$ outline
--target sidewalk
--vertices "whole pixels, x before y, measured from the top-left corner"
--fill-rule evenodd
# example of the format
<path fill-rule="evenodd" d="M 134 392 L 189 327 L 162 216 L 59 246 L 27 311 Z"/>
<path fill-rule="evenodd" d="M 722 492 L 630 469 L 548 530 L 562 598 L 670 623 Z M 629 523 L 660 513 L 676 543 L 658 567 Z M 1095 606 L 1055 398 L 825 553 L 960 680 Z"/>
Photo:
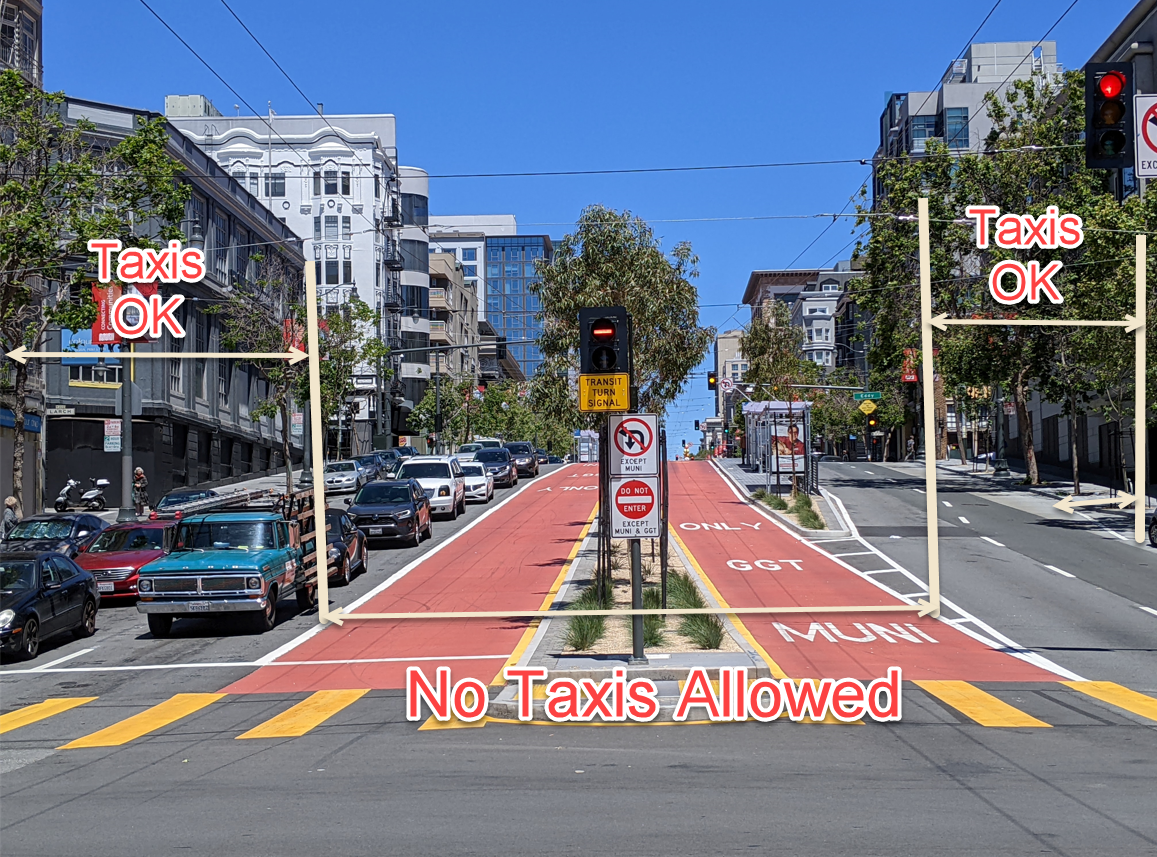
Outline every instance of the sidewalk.
<path fill-rule="evenodd" d="M 284 490 L 285 480 L 284 472 L 215 486 L 211 489 L 220 494 L 226 494 L 240 490 L 262 490 L 271 488 Z M 112 523 L 116 522 L 120 511 L 119 507 L 110 507 L 96 514 L 105 521 Z M 293 471 L 294 486 L 298 485 L 302 471 L 297 469 Z M 148 518 L 148 512 L 140 518 L 144 520 Z M 195 488 L 200 486 L 185 486 L 191 488 Z M 160 496 L 153 499 L 159 500 Z M 46 509 L 46 513 L 52 511 Z"/>

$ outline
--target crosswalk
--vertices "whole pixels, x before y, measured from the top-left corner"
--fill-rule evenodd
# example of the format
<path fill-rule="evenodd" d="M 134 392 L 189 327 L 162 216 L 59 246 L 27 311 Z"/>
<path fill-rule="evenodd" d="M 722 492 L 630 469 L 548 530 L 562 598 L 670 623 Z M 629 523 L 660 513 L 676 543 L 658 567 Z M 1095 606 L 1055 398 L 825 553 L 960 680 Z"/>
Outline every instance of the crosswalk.
<path fill-rule="evenodd" d="M 246 740 L 301 738 L 327 725 L 346 709 L 357 709 L 357 728 L 372 729 L 377 725 L 402 722 L 403 699 L 397 692 L 372 692 L 367 689 L 321 690 L 299 699 L 215 693 L 181 693 L 115 720 L 126 708 L 118 703 L 102 708 L 97 697 L 52 698 L 0 714 L 0 733 L 9 741 L 27 739 L 51 743 L 59 751 L 119 747 L 162 735 L 180 734 L 183 727 L 196 734 L 199 741 L 209 736 Z M 1014 684 L 919 680 L 905 683 L 903 719 L 900 724 L 962 724 L 993 728 L 1045 728 L 1096 725 L 1157 725 L 1157 697 L 1111 682 L 1097 681 Z M 229 727 L 217 728 L 197 717 L 236 703 L 252 703 L 265 719 L 247 724 L 248 715 L 228 718 Z M 86 723 L 100 724 L 100 728 L 77 735 Z M 114 722 L 101 723 L 105 714 Z M 493 719 L 478 724 L 506 722 Z M 270 717 L 269 708 L 280 708 Z"/>

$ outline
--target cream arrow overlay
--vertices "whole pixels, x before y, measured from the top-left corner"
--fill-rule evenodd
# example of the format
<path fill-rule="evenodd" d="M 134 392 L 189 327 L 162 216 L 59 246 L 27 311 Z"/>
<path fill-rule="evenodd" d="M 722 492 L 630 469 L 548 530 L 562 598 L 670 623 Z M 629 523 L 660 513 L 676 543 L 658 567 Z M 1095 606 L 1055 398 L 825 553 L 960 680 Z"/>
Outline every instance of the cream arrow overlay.
<path fill-rule="evenodd" d="M 1122 327 L 1127 332 L 1132 332 L 1140 328 L 1144 324 L 1132 315 L 1126 315 L 1125 320 L 1060 320 L 1038 319 L 991 319 L 949 318 L 945 312 L 931 318 L 932 326 L 945 332 L 948 325 L 969 326 L 977 325 L 996 326 L 1021 325 L 1030 326 L 1091 326 Z"/>
<path fill-rule="evenodd" d="M 1075 509 L 1080 507 L 1102 505 L 1116 505 L 1119 510 L 1135 502 L 1135 496 L 1127 493 L 1120 493 L 1115 497 L 1092 498 L 1083 500 L 1079 500 L 1071 496 L 1062 499 L 1052 506 L 1072 515 Z"/>
<path fill-rule="evenodd" d="M 287 359 L 290 364 L 296 364 L 307 358 L 307 353 L 291 345 L 286 353 L 217 353 L 195 352 L 91 352 L 79 351 L 57 352 L 29 352 L 26 347 L 21 346 L 7 353 L 6 356 L 23 364 L 30 358 L 94 358 L 99 357 L 115 359 L 127 358 L 132 360 L 145 359 L 243 359 Z"/>

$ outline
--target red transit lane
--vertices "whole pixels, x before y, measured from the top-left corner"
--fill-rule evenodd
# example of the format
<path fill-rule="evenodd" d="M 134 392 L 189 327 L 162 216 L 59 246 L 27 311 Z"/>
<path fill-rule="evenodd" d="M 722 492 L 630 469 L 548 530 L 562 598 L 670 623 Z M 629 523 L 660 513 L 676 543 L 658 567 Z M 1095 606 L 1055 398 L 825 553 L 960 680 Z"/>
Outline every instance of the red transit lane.
<path fill-rule="evenodd" d="M 228 693 L 277 693 L 356 688 L 385 689 L 404 687 L 406 666 L 419 665 L 432 680 L 438 666 L 449 666 L 454 680 L 470 676 L 490 683 L 518 645 L 531 619 L 356 620 L 358 612 L 539 610 L 587 524 L 597 500 L 597 466 L 574 465 L 520 485 L 521 492 L 355 610 L 343 626 L 329 626 L 250 675 L 222 689 Z"/>
<path fill-rule="evenodd" d="M 902 602 L 845 567 L 816 547 L 798 540 L 739 499 L 709 462 L 690 462 L 671 465 L 670 518 L 673 528 L 730 607 L 869 606 L 896 604 Z M 809 614 L 747 614 L 740 617 L 752 635 L 786 674 L 793 678 L 874 678 L 884 675 L 888 667 L 899 666 L 907 680 L 1023 681 L 1056 680 L 1056 675 L 992 648 L 932 617 L 917 618 L 915 613 L 833 612 Z"/>

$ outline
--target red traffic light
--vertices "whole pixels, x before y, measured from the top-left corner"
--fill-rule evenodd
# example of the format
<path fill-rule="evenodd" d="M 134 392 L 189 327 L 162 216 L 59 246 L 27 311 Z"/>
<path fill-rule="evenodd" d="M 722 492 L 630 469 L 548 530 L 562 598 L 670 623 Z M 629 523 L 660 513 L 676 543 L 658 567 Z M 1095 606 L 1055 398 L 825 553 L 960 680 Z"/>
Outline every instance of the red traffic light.
<path fill-rule="evenodd" d="M 1124 75 L 1120 72 L 1116 71 L 1109 71 L 1102 76 L 1098 83 L 1099 90 L 1105 98 L 1115 98 L 1120 95 L 1124 88 L 1126 83 Z"/>
<path fill-rule="evenodd" d="M 616 326 L 611 320 L 605 319 L 600 319 L 592 324 L 590 332 L 593 339 L 600 342 L 605 342 L 614 338 L 616 333 Z"/>

